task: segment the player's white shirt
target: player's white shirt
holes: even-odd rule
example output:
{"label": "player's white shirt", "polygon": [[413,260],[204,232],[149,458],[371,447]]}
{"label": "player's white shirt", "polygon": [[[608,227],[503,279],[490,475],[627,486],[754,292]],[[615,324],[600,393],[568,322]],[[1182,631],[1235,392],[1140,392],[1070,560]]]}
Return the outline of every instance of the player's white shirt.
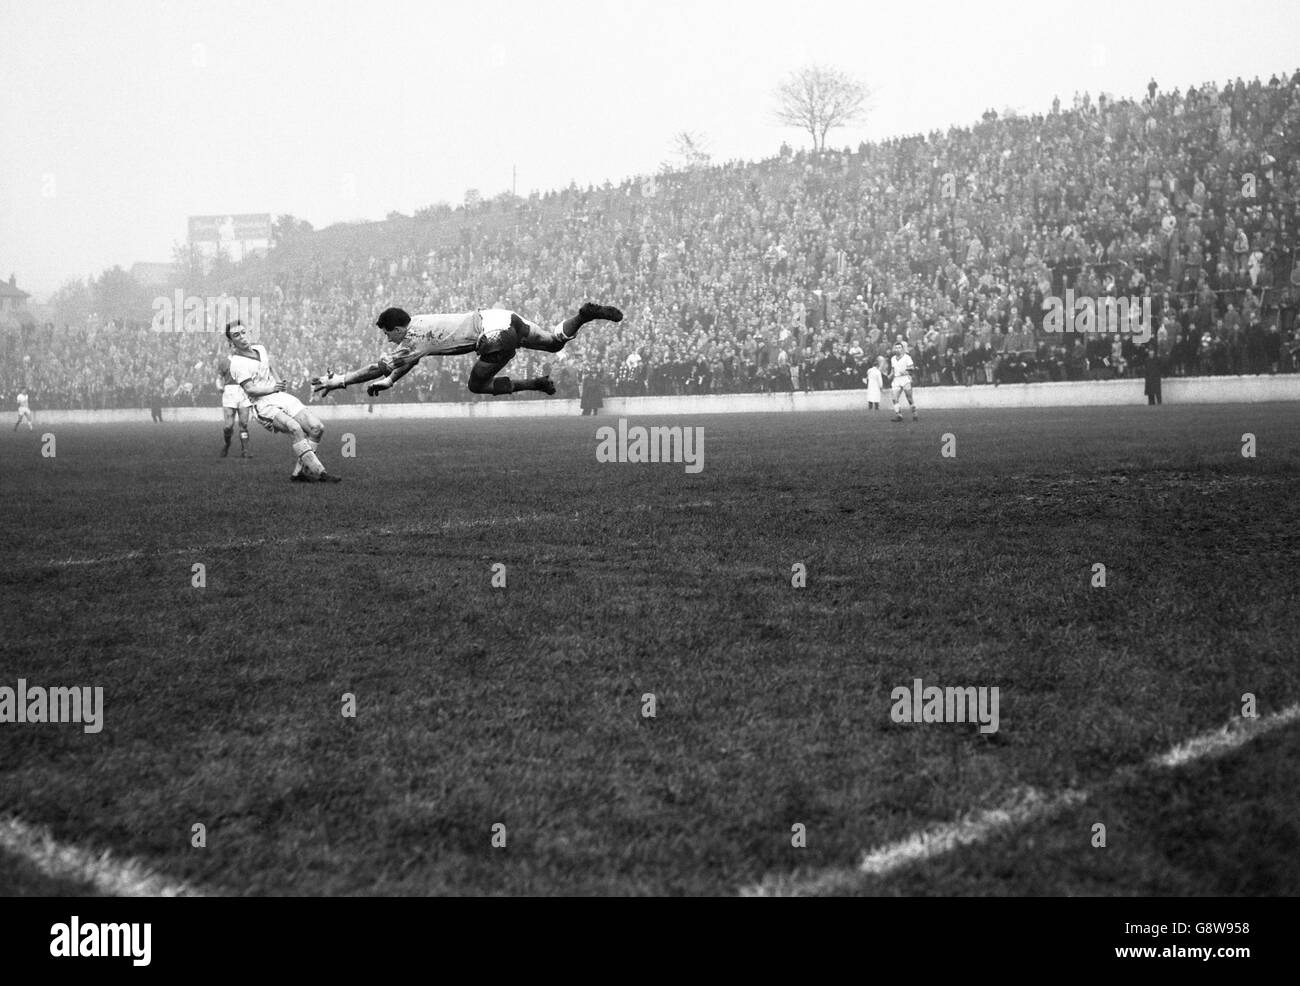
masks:
{"label": "player's white shirt", "polygon": [[457,355],[474,352],[483,328],[480,312],[474,311],[465,313],[440,313],[414,315],[405,333],[392,357],[439,355]]}
{"label": "player's white shirt", "polygon": [[911,384],[911,375],[914,365],[912,358],[906,352],[901,355],[891,356],[891,369],[894,387],[907,386]]}
{"label": "player's white shirt", "polygon": [[30,410],[28,402],[28,396],[26,392],[20,392],[17,396],[17,410],[20,415],[30,414]]}
{"label": "player's white shirt", "polygon": [[264,389],[275,384],[276,380],[270,364],[269,354],[265,346],[257,344],[250,347],[254,355],[246,355],[236,352],[231,355],[230,360],[229,376],[233,382],[241,386],[251,381],[257,389]]}
{"label": "player's white shirt", "polygon": [[[265,389],[276,384],[276,377],[270,366],[269,354],[264,346],[259,344],[251,347],[254,355],[248,356],[235,352],[230,359],[230,376],[242,386],[251,380],[257,389]],[[274,424],[277,413],[282,412],[293,418],[305,409],[302,403],[293,395],[286,392],[274,391],[263,396],[253,399],[253,412],[259,422],[270,430],[275,430]]]}

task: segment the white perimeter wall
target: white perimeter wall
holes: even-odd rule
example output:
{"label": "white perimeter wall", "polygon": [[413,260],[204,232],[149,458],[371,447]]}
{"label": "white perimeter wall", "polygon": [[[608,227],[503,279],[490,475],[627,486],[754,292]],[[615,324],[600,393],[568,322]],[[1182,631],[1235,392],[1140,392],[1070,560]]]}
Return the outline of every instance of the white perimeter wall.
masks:
{"label": "white perimeter wall", "polygon": [[[976,408],[1111,406],[1146,404],[1142,379],[1100,381],[917,388],[914,392],[919,411]],[[851,410],[865,407],[866,391],[861,390],[794,393],[605,398],[601,416],[619,416]],[[311,404],[321,420],[380,419],[579,416],[578,400],[486,398],[472,402],[411,404],[376,402],[371,413],[365,404]],[[1168,404],[1256,403],[1300,400],[1300,374],[1269,376],[1226,376],[1163,379],[1162,398]],[[115,409],[99,411],[36,410],[35,425],[138,422],[151,420],[149,409]],[[219,408],[163,408],[164,421],[219,421]]]}

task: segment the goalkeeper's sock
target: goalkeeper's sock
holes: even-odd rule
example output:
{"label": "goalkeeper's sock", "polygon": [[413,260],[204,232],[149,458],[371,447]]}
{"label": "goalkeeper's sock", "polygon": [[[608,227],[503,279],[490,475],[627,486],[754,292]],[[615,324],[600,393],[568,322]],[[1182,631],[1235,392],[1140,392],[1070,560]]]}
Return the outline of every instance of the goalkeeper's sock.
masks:
{"label": "goalkeeper's sock", "polygon": [[324,468],[314,451],[311,442],[305,438],[293,443],[293,450],[297,457],[303,471],[314,478],[324,472]]}

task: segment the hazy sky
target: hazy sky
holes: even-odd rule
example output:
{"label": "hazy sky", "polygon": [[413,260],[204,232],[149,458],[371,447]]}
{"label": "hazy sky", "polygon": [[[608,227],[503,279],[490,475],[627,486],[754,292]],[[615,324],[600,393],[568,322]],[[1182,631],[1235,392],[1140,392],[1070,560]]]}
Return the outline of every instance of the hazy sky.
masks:
{"label": "hazy sky", "polygon": [[1067,104],[1076,89],[1139,96],[1153,73],[1163,87],[1293,70],[1300,65],[1300,0],[1054,3],[647,0],[526,0],[143,2],[115,0],[0,0],[0,274],[41,296],[67,279],[142,260],[169,260],[191,214],[289,212],[316,225],[407,212],[443,199],[457,205],[471,186],[490,196],[510,188],[515,165],[520,193],[652,172],[671,155],[674,134],[685,129],[704,136],[715,159],[768,157],[786,140],[797,146],[808,138],[771,122],[771,88],[793,68],[815,60],[852,72],[874,89],[874,109],[863,125],[832,132],[833,145],[974,122],[987,107],[1045,111],[1055,93]]}

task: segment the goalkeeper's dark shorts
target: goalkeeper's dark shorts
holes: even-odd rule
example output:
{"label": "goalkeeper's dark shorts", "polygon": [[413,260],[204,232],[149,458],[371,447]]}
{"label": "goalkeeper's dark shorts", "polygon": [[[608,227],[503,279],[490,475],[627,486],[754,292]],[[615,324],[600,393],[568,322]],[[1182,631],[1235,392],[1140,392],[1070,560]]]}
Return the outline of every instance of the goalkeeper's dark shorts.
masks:
{"label": "goalkeeper's dark shorts", "polygon": [[481,361],[499,366],[510,361],[520,348],[551,352],[558,352],[568,340],[557,329],[548,330],[511,311],[496,309],[479,312],[482,322],[482,329],[476,345],[476,353]]}

